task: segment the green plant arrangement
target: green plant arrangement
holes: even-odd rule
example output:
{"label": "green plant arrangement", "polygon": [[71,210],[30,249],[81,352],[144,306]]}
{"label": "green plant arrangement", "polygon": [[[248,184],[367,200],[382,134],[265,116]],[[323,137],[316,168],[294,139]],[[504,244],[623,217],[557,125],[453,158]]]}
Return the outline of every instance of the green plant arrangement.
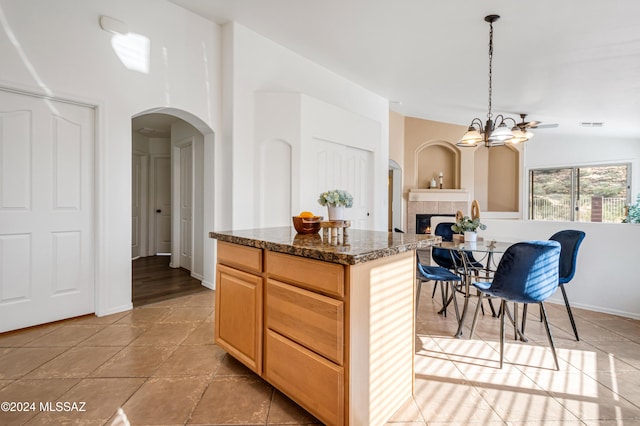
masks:
{"label": "green plant arrangement", "polygon": [[343,206],[348,208],[352,207],[353,203],[353,197],[348,191],[335,189],[333,190],[327,191],[320,194],[318,201],[319,204],[323,206],[336,207]]}
{"label": "green plant arrangement", "polygon": [[450,227],[454,232],[459,234],[466,232],[475,232],[478,230],[476,229],[485,230],[487,225],[482,224],[479,218],[472,219],[468,216],[464,216],[462,219],[458,220],[455,224]]}
{"label": "green plant arrangement", "polygon": [[636,200],[636,203],[629,206],[628,211],[628,215],[625,221],[627,223],[640,223],[640,193],[639,193]]}

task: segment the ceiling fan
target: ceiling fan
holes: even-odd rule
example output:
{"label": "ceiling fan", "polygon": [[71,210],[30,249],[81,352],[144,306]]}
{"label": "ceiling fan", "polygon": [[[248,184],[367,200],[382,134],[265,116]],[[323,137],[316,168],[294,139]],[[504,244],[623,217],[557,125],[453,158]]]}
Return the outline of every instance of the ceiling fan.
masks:
{"label": "ceiling fan", "polygon": [[522,122],[516,124],[518,128],[523,131],[527,129],[555,128],[558,127],[558,123],[547,124],[543,124],[538,121],[528,121],[530,122],[525,121],[527,114],[519,114],[522,120]]}

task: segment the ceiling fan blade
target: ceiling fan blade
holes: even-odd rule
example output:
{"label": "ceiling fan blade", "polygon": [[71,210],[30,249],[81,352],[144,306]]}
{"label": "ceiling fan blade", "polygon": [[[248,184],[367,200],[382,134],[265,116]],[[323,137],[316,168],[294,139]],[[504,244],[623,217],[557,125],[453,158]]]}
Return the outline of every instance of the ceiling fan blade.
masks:
{"label": "ceiling fan blade", "polygon": [[537,129],[552,128],[556,128],[560,125],[556,123],[552,123],[550,124],[538,124],[535,126],[529,126],[529,128]]}

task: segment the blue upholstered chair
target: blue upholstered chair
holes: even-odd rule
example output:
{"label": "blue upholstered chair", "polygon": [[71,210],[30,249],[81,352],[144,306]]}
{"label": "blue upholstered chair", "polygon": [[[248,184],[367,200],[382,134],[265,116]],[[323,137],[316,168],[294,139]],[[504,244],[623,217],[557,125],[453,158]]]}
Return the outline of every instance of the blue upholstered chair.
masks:
{"label": "blue upholstered chair", "polygon": [[[464,274],[463,261],[458,252],[451,250],[436,247],[432,247],[432,251],[431,255],[436,264],[441,267]],[[454,223],[450,222],[442,222],[437,224],[433,234],[441,237],[443,241],[453,241],[453,231],[451,228]],[[477,271],[485,267],[475,259],[472,252],[467,251],[465,254],[467,262],[468,262],[467,267]],[[432,294],[432,298],[434,297],[437,287],[437,282],[434,286]],[[494,312],[494,308],[490,301],[490,305],[492,312]],[[455,292],[453,294],[455,297]]]}
{"label": "blue upholstered chair", "polygon": [[[462,259],[459,258],[457,252],[450,250],[436,247],[432,247],[432,257],[438,266],[454,271],[459,270],[462,265]],[[443,241],[453,241],[453,233],[451,226],[455,223],[447,222],[441,222],[435,227],[434,234],[441,237]],[[483,265],[474,258],[472,252],[465,252],[466,255],[469,262],[469,266],[473,268],[483,268]],[[451,257],[453,256],[458,256],[455,258]],[[434,295],[435,293],[435,286],[434,288]]]}
{"label": "blue upholstered chair", "polygon": [[[558,285],[561,244],[556,241],[532,241],[516,243],[508,248],[501,259],[494,276],[492,282],[474,282],[473,284],[480,292],[478,306],[480,306],[483,295],[500,298],[501,302],[500,357],[500,369],[503,363],[505,324],[505,316],[512,318],[507,302],[524,303],[538,303],[554,358],[556,369],[560,369],[552,336],[543,302],[556,291]],[[478,315],[479,309],[476,309],[471,332],[472,336]]]}
{"label": "blue upholstered chair", "polygon": [[[439,266],[430,266],[422,265],[417,258],[416,280],[417,278],[416,307],[416,314],[417,316],[420,297],[421,287],[424,282],[429,281],[434,281],[436,286],[439,282],[440,284],[443,308],[441,311],[446,318],[448,296],[448,292],[450,287],[453,295],[455,291],[454,282],[461,282],[461,278],[447,269]],[[456,300],[453,298],[454,305],[457,318],[459,322],[459,312]],[[449,283],[449,287],[448,289],[445,285],[445,283]]]}
{"label": "blue upholstered chair", "polygon": [[[575,275],[578,251],[582,242],[586,235],[583,231],[575,230],[563,230],[551,235],[550,240],[559,242],[561,246],[561,250],[559,262],[559,280],[558,284],[562,292],[565,304],[572,327],[577,341],[579,341],[577,329],[564,286],[572,280]],[[524,305],[523,312],[522,327],[523,333],[526,323],[527,305]]]}

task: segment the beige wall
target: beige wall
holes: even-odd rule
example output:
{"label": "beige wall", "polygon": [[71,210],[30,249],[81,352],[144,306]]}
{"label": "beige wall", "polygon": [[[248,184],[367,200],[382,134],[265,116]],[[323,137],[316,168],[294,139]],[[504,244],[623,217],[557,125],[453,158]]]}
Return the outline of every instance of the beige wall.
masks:
{"label": "beige wall", "polygon": [[[483,146],[475,148],[459,148],[455,144],[467,130],[466,126],[457,125],[409,117],[404,117],[404,125],[399,123],[398,114],[394,114],[392,127],[396,126],[404,131],[403,186],[405,212],[409,188],[427,188],[432,177],[444,171],[444,189],[468,189],[471,199],[478,200],[482,212],[518,212],[522,201],[519,192],[523,159],[519,152],[522,148],[518,146],[509,148],[501,147],[488,149]],[[401,134],[399,129],[395,129],[398,133],[394,137],[397,142]],[[450,158],[455,158],[455,163],[451,162]],[[448,151],[452,156],[446,157]]]}
{"label": "beige wall", "polygon": [[[443,171],[445,175],[444,188],[465,188],[472,190],[469,185],[473,183],[473,174],[470,179],[464,179],[464,162],[468,153],[457,148],[455,144],[467,130],[465,126],[456,125],[410,117],[405,117],[405,156],[404,193],[407,193],[409,189],[418,187],[427,188],[426,184],[419,181],[418,161],[422,162],[422,167],[434,167],[434,169],[425,170],[423,180],[431,177],[433,173]],[[433,144],[448,147],[460,153],[460,165],[462,173],[458,173],[454,170],[446,168],[454,166],[441,165],[427,166],[428,161],[424,158],[420,159],[419,152],[427,146]]]}

